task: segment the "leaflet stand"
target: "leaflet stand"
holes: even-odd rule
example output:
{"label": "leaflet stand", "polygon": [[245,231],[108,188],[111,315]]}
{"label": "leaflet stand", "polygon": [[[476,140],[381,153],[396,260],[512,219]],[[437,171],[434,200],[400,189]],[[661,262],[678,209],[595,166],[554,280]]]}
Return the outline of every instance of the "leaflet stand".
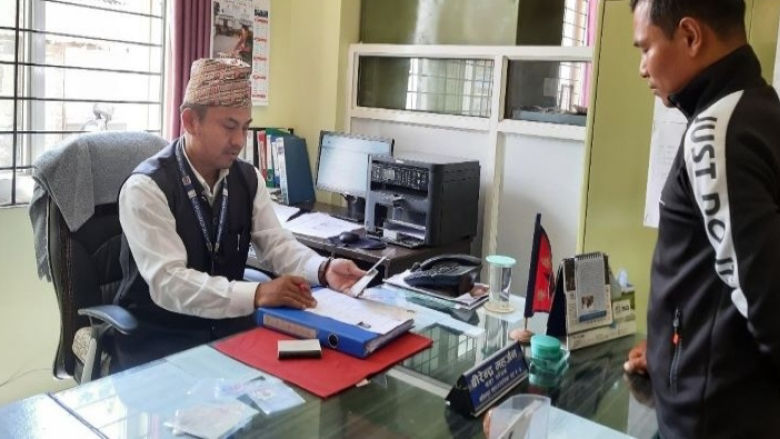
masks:
{"label": "leaflet stand", "polygon": [[607,254],[595,252],[564,259],[558,269],[557,283],[547,325],[547,334],[561,338],[565,341],[565,346],[571,350],[581,346],[573,346],[572,337],[580,338],[595,334],[592,331],[613,325],[613,315],[612,294],[610,282],[610,273]]}

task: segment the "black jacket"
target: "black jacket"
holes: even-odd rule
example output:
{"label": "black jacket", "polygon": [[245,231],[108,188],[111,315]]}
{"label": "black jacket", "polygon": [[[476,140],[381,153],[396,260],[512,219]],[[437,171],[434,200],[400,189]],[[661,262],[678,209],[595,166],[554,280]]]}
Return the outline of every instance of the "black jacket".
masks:
{"label": "black jacket", "polygon": [[774,90],[761,78],[759,63],[750,46],[743,46],[711,66],[670,99],[690,121],[661,195],[659,233],[653,262],[648,323],[648,366],[653,386],[661,436],[665,438],[780,438],[780,102]]}

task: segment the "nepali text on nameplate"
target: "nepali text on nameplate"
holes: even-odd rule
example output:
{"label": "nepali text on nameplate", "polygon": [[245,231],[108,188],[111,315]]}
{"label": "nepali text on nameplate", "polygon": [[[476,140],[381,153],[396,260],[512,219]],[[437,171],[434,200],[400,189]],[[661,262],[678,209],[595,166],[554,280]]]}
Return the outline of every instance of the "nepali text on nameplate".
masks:
{"label": "nepali text on nameplate", "polygon": [[528,367],[524,357],[521,345],[517,343],[513,343],[493,354],[478,365],[463,373],[448,394],[446,399],[452,408],[460,413],[476,417],[480,415],[496,401],[505,395],[513,388],[528,376]]}

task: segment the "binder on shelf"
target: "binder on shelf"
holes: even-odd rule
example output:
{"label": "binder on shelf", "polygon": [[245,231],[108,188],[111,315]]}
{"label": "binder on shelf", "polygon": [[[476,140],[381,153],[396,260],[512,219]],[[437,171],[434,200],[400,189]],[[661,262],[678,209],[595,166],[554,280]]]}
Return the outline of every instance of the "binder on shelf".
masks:
{"label": "binder on shelf", "polygon": [[268,136],[279,135],[288,135],[293,136],[295,131],[291,128],[277,128],[264,127],[260,128],[250,128],[251,135],[248,133],[247,146],[252,153],[251,160],[253,164],[260,172],[265,182],[266,187],[272,188],[279,187],[278,176],[278,158],[276,162],[273,153]]}
{"label": "binder on shelf", "polygon": [[282,195],[281,202],[290,205],[313,202],[315,201],[314,187],[305,139],[289,134],[279,134],[267,133],[267,142],[271,147],[273,158],[273,178]]}
{"label": "binder on shelf", "polygon": [[253,158],[253,164],[260,172],[264,182],[267,183],[268,179],[267,154],[267,145],[266,130],[259,130],[254,132],[256,140],[255,144],[256,146],[256,152]]}

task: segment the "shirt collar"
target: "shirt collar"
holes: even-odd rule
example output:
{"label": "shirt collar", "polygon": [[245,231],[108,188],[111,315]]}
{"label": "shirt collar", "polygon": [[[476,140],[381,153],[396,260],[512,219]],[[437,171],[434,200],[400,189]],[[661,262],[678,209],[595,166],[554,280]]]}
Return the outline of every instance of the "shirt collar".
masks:
{"label": "shirt collar", "polygon": [[[192,164],[186,152],[186,148],[182,148],[183,154],[188,164],[194,175],[200,184],[204,188],[203,192],[209,199],[213,198],[215,194],[213,193],[212,188],[208,185],[206,181],[202,176]],[[215,183],[214,188],[219,187],[221,182],[226,178],[229,173],[229,168],[227,169],[220,169],[217,180]],[[184,140],[183,136],[181,140]]]}

